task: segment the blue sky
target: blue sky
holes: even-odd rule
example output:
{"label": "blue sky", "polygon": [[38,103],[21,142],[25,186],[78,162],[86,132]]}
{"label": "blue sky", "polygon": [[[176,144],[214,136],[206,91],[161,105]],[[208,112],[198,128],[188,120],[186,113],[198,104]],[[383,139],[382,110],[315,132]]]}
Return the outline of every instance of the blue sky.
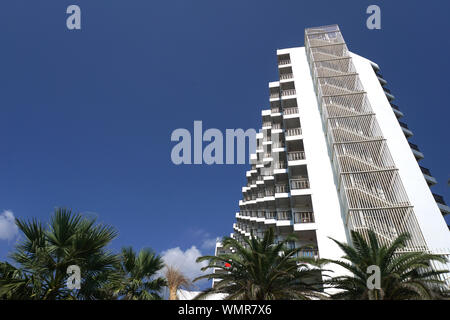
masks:
{"label": "blue sky", "polygon": [[[211,238],[230,234],[248,165],[173,165],[169,156],[174,143],[170,141],[171,132],[178,127],[192,130],[194,120],[202,120],[204,128],[258,128],[261,122],[260,111],[268,106],[267,83],[277,78],[275,49],[302,46],[305,27],[338,23],[351,50],[377,62],[397,99],[396,103],[406,115],[404,120],[416,134],[411,141],[419,145],[425,156],[422,165],[429,168],[440,183],[432,189],[450,202],[449,188],[446,183],[449,178],[448,120],[450,113],[445,97],[449,89],[446,75],[450,73],[448,30],[450,3],[446,1],[428,1],[419,6],[406,1],[224,1],[182,0],[178,1],[48,0],[35,1],[7,0],[0,4],[1,63],[0,84],[0,211],[11,210],[16,217],[47,220],[54,207],[63,206],[98,217],[99,221],[115,226],[120,234],[113,244],[113,250],[129,244],[137,249],[149,246],[159,252],[178,247],[183,251],[195,246],[203,253],[212,253]],[[71,4],[80,5],[82,13],[82,31],[68,31],[65,25],[66,9]],[[382,11],[382,30],[367,30],[365,9],[371,4],[379,4]],[[0,240],[0,258],[5,258],[15,241]]]}

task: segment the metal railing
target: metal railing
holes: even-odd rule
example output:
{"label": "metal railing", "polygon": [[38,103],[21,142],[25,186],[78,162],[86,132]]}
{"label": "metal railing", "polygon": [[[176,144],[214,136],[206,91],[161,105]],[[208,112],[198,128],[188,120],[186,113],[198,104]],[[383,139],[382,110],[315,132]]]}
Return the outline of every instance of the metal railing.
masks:
{"label": "metal railing", "polygon": [[265,215],[266,214],[265,218],[266,216],[266,219],[276,219],[277,213],[276,211],[266,211]]}
{"label": "metal railing", "polygon": [[292,129],[287,129],[286,132],[286,136],[294,136],[301,135],[302,133],[302,132],[301,128],[290,128]]}
{"label": "metal railing", "polygon": [[275,192],[278,193],[288,193],[289,191],[289,186],[286,184],[280,184],[275,186]]}
{"label": "metal railing", "polygon": [[[335,25],[309,29],[305,30],[305,43],[307,58],[315,87],[323,122],[326,127],[326,133],[336,172],[339,178],[338,187],[341,199],[346,209],[346,219],[349,230],[361,231],[366,240],[368,236],[367,230],[374,230],[383,245],[391,243],[399,232],[408,231],[412,237],[407,244],[408,249],[423,250],[427,248],[425,241],[401,180],[391,156],[364,88],[354,67],[353,62],[339,28]],[[408,129],[406,124],[399,122],[403,128]],[[290,184],[292,188],[299,186]],[[349,69],[356,72],[348,73]],[[334,59],[333,63],[326,62]]]}
{"label": "metal railing", "polygon": [[287,90],[282,90],[281,95],[284,96],[296,95],[296,90],[294,89],[285,89]]}
{"label": "metal railing", "polygon": [[278,209],[277,212],[277,220],[282,220],[287,221],[285,220],[290,220],[292,219],[291,210],[287,209]]}
{"label": "metal railing", "polygon": [[298,114],[298,107],[292,107],[288,108],[285,108],[283,112],[284,112],[285,116],[286,115]]}
{"label": "metal railing", "polygon": [[298,189],[307,189],[311,186],[309,186],[309,181],[306,179],[291,179],[291,189],[295,190]]}
{"label": "metal railing", "polygon": [[280,60],[278,61],[278,65],[284,65],[291,64],[291,60],[290,59],[286,59],[284,60]]}
{"label": "metal railing", "polygon": [[274,168],[277,169],[287,169],[287,166],[285,161],[277,161],[276,163],[275,161]]}
{"label": "metal railing", "polygon": [[285,143],[282,141],[276,141],[278,142],[273,142],[273,143],[272,147],[275,148],[283,148],[285,147]]}
{"label": "metal railing", "polygon": [[281,111],[282,110],[278,107],[273,107],[275,108],[271,108],[271,112],[274,113],[280,113]]}
{"label": "metal railing", "polygon": [[289,152],[288,155],[288,159],[289,161],[304,160],[305,158],[305,152],[303,151],[295,151],[293,152]]}
{"label": "metal railing", "polygon": [[293,78],[293,74],[291,73],[287,73],[283,74],[280,74],[280,80],[284,80],[291,79]]}
{"label": "metal railing", "polygon": [[294,212],[294,223],[298,224],[301,223],[314,223],[314,216],[313,212]]}

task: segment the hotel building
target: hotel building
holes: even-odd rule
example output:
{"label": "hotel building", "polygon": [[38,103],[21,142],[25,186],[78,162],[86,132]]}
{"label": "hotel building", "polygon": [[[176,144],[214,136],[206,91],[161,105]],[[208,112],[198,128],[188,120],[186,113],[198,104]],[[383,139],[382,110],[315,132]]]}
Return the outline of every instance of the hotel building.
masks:
{"label": "hotel building", "polygon": [[[305,29],[305,46],[277,50],[279,81],[269,83],[270,108],[262,111],[262,129],[257,135],[257,150],[251,157],[251,168],[246,173],[247,183],[243,188],[232,236],[240,241],[251,235],[262,237],[266,228],[273,227],[279,240],[291,233],[297,234],[298,241],[291,243],[292,247],[313,246],[302,251],[302,255],[338,259],[344,254],[330,238],[349,243],[351,229],[366,234],[373,229],[382,244],[388,244],[404,231],[412,234],[405,251],[423,250],[449,255],[450,233],[443,216],[450,212],[442,197],[433,193],[429,188],[437,182],[428,169],[418,164],[424,157],[418,146],[410,142],[414,132],[400,119],[405,115],[393,102],[395,98],[388,88],[377,64],[349,51],[338,25]],[[218,242],[216,255],[224,250]]]}

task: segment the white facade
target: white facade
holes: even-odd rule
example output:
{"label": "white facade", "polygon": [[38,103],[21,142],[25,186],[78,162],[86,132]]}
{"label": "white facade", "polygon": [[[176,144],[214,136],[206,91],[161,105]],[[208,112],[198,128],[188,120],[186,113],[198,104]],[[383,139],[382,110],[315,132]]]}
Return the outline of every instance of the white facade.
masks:
{"label": "white facade", "polygon": [[262,131],[257,136],[257,151],[251,158],[251,169],[246,173],[248,184],[242,188],[243,198],[239,203],[240,210],[236,215],[233,237],[239,239],[253,235],[260,237],[268,227],[275,227],[278,240],[293,232],[300,238],[293,246],[309,245],[315,248],[302,251],[302,255],[339,259],[344,254],[330,238],[349,243],[349,230],[367,231],[372,228],[386,244],[401,232],[408,231],[413,237],[406,250],[424,250],[449,254],[445,248],[450,248],[450,233],[442,214],[450,213],[450,209],[439,196],[434,196],[429,187],[436,183],[428,169],[419,166],[418,161],[424,157],[418,148],[406,140],[414,133],[398,120],[404,115],[392,102],[394,96],[384,86],[388,83],[382,77],[376,64],[364,58],[349,52],[337,26],[306,29],[305,47],[277,50],[279,81],[269,83],[270,108],[262,111]]}

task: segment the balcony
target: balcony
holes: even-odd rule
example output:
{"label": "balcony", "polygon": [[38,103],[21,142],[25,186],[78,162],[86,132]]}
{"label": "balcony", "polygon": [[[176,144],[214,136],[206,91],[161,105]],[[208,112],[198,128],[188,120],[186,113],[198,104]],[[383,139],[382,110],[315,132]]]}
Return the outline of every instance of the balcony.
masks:
{"label": "balcony", "polygon": [[283,112],[284,112],[285,115],[291,115],[298,114],[298,107],[292,107],[288,108],[285,108]]}
{"label": "balcony", "polygon": [[272,109],[271,107],[271,112],[274,113],[280,113],[281,112],[281,108],[279,107],[273,107]]}
{"label": "balcony", "polygon": [[409,137],[413,135],[412,131],[409,129],[407,124],[403,122],[399,121],[399,123],[406,137]]}
{"label": "balcony", "polygon": [[443,215],[446,215],[450,213],[450,207],[448,206],[447,205],[444,199],[441,195],[435,194],[434,193],[432,194],[439,208]]}
{"label": "balcony", "polygon": [[283,73],[285,74],[280,74],[280,80],[286,80],[293,79],[293,74],[291,73]]}
{"label": "balcony", "polygon": [[399,118],[400,118],[404,116],[404,115],[402,111],[400,111],[399,107],[396,105],[391,103],[391,106],[394,112],[398,119]]}
{"label": "balcony", "polygon": [[294,190],[305,189],[309,189],[310,185],[309,184],[309,180],[307,179],[291,179],[291,189]]}
{"label": "balcony", "polygon": [[287,166],[285,161],[277,161],[276,163],[275,161],[274,168],[277,169],[287,169]]}
{"label": "balcony", "polygon": [[266,211],[265,214],[265,218],[268,219],[272,220],[276,219],[277,213],[276,211]]}
{"label": "balcony", "polygon": [[410,142],[409,143],[409,144],[411,148],[413,153],[417,160],[423,159],[424,157],[423,153],[420,151],[418,146],[417,145]]}
{"label": "balcony", "polygon": [[423,174],[426,181],[429,186],[437,184],[437,180],[433,177],[429,169],[425,168],[420,166],[420,168]]}
{"label": "balcony", "polygon": [[306,249],[302,249],[297,253],[297,257],[303,257],[318,258],[319,255],[318,250],[317,248],[304,248]]}
{"label": "balcony", "polygon": [[286,65],[287,65],[291,64],[291,60],[289,59],[282,59],[284,60],[279,60],[278,63],[279,66]]}
{"label": "balcony", "polygon": [[296,95],[296,90],[294,89],[289,89],[285,90],[282,90],[281,95],[282,96],[289,96]]}
{"label": "balcony", "polygon": [[288,184],[279,184],[275,186],[275,193],[287,193],[289,192],[289,188]]}
{"label": "balcony", "polygon": [[273,149],[280,148],[284,148],[285,146],[284,142],[280,141],[276,141],[278,142],[274,142],[272,147]]}
{"label": "balcony", "polygon": [[429,176],[432,176],[430,170],[427,168],[420,166],[420,168],[422,172],[423,173]]}
{"label": "balcony", "polygon": [[305,152],[303,151],[295,151],[293,152],[289,152],[288,155],[288,160],[291,161],[304,160],[305,158]]}
{"label": "balcony", "polygon": [[310,223],[314,223],[314,216],[313,212],[294,212],[294,223],[297,224]]}
{"label": "balcony", "polygon": [[279,209],[277,212],[277,220],[282,221],[290,221],[292,219],[291,210],[289,209]]}
{"label": "balcony", "polygon": [[433,196],[437,203],[443,204],[446,205],[446,203],[443,197],[443,196],[436,194],[433,193]]}
{"label": "balcony", "polygon": [[265,193],[265,195],[269,197],[274,196],[275,192],[275,189],[273,188],[266,188]]}
{"label": "balcony", "polygon": [[301,128],[293,128],[291,129],[287,129],[286,132],[286,136],[289,137],[298,136],[302,135],[302,131]]}
{"label": "balcony", "polygon": [[280,95],[277,91],[277,93],[270,93],[270,99],[277,99],[281,96]]}
{"label": "balcony", "polygon": [[399,123],[402,128],[409,129],[407,124],[403,122],[399,121]]}
{"label": "balcony", "polygon": [[272,126],[273,131],[274,130],[279,129],[283,128],[282,127],[281,123],[274,123]]}

